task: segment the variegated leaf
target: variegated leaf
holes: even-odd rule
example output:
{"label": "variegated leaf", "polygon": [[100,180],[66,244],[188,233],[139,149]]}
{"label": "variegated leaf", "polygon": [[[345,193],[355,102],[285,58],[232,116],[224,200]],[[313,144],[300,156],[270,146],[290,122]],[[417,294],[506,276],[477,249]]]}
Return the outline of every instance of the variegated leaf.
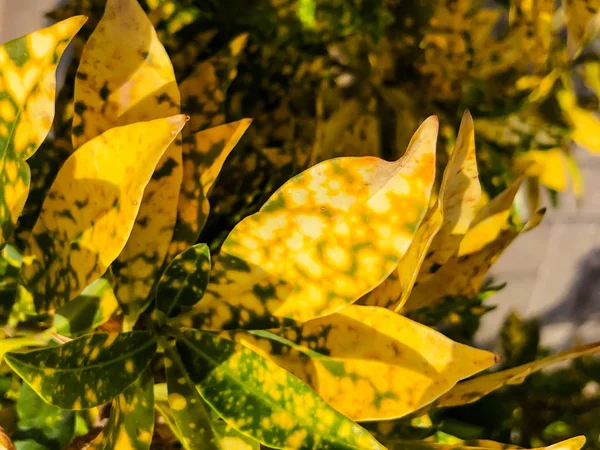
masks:
{"label": "variegated leaf", "polygon": [[4,361],[47,402],[63,409],[79,410],[91,408],[108,402],[121,393],[136,380],[149,363],[156,350],[156,342],[150,332],[135,331],[127,333],[96,333],[87,335],[58,346],[24,353],[7,353]]}
{"label": "variegated leaf", "polygon": [[108,422],[100,434],[89,444],[88,450],[110,450],[114,449],[133,450],[148,450],[152,440],[155,420],[154,413],[154,398],[152,373],[147,369],[142,372],[139,378],[119,395],[113,402],[111,406],[111,414]]}
{"label": "variegated leaf", "polygon": [[[211,333],[194,330],[184,330],[177,339],[177,351],[193,383],[206,402],[227,422],[235,428],[268,446],[277,448],[306,449],[318,448],[323,449],[384,449],[366,430],[332,408],[306,385],[271,361],[240,345]],[[186,399],[181,399],[184,407]]]}
{"label": "variegated leaf", "polygon": [[55,112],[56,68],[66,47],[87,19],[82,16],[77,16],[9,42],[0,47],[0,247],[4,245],[12,231],[23,208],[29,191],[30,177],[30,169],[25,161],[34,154],[46,137],[51,127]]}
{"label": "variegated leaf", "polygon": [[32,263],[23,265],[21,273],[25,282],[31,286],[39,313],[58,307],[77,296],[88,284],[101,276],[124,248],[139,210],[145,188],[160,158],[185,124],[186,117],[182,115],[114,128],[93,139],[73,153],[62,167],[48,193],[41,212],[25,251],[25,256],[30,257]]}
{"label": "variegated leaf", "polygon": [[53,327],[56,333],[67,336],[77,336],[94,329],[107,322],[118,309],[118,303],[113,291],[110,281],[104,278],[99,278],[83,289],[79,296],[56,310],[53,319]]}
{"label": "variegated leaf", "polygon": [[600,353],[600,342],[590,344],[576,347],[517,367],[485,375],[460,383],[442,397],[436,402],[435,406],[440,407],[448,407],[462,405],[472,403],[494,391],[506,385],[513,385],[522,383],[530,374],[536,371],[541,370],[553,364],[586,355]]}
{"label": "variegated leaf", "polygon": [[198,302],[202,297],[209,281],[211,263],[209,247],[205,244],[196,244],[176,257],[167,268],[163,274],[157,286],[156,299],[157,308],[168,316],[172,316],[179,312],[181,307],[192,306]]}
{"label": "variegated leaf", "polygon": [[350,304],[381,283],[393,271],[408,248],[428,206],[435,168],[435,148],[438,126],[437,118],[431,117],[418,129],[404,157],[395,162],[387,162],[375,157],[347,157],[325,161],[291,179],[268,200],[259,212],[241,221],[226,239],[214,267],[204,298],[191,311],[177,318],[183,325],[214,330],[232,328],[258,329],[275,327],[279,324],[307,320],[332,313]]}
{"label": "variegated leaf", "polygon": [[[73,143],[76,148],[113,127],[171,116],[180,113],[180,96],[171,62],[152,25],[137,0],[109,0],[103,17],[84,48],[75,83],[75,115],[73,123]],[[113,268],[116,283],[115,292],[124,312],[135,318],[147,304],[150,291],[157,280],[171,240],[177,216],[177,204],[183,175],[181,143],[176,139],[160,158],[151,180],[146,187],[137,218],[126,245],[114,263]]]}
{"label": "variegated leaf", "polygon": [[[445,444],[422,441],[391,440],[386,443],[388,450],[479,450],[500,449],[509,449],[522,448],[507,444],[503,444],[490,442],[481,442],[487,445],[470,445],[469,443],[459,444]],[[584,436],[578,436],[549,446],[532,449],[530,450],[579,450],[585,445],[586,439]]]}
{"label": "variegated leaf", "polygon": [[449,390],[459,381],[488,368],[497,362],[497,355],[460,344],[427,327],[384,308],[352,305],[335,314],[309,321],[299,326],[273,331],[227,332],[231,338],[269,358],[307,383],[326,401],[337,410],[355,421],[383,420],[401,417],[428,404]]}
{"label": "variegated leaf", "polygon": [[237,144],[252,121],[248,119],[226,124],[207,129],[185,138],[183,146],[183,180],[177,208],[178,212],[176,225],[169,251],[167,263],[177,254],[197,242],[210,210],[208,195],[225,161],[230,153]]}

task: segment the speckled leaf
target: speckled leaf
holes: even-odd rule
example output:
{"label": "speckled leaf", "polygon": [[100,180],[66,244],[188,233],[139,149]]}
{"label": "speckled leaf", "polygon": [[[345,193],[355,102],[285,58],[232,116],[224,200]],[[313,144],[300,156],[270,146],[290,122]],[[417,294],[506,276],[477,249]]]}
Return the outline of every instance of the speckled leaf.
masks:
{"label": "speckled leaf", "polygon": [[506,385],[513,385],[522,383],[530,374],[536,371],[541,370],[553,364],[586,355],[600,353],[600,342],[596,342],[591,344],[580,346],[513,368],[485,375],[460,383],[438,400],[435,405],[438,407],[448,407],[462,405],[472,403],[494,391]]}
{"label": "speckled leaf", "polygon": [[467,110],[463,116],[456,143],[444,172],[438,200],[443,218],[443,225],[432,241],[418,277],[419,282],[424,281],[453,255],[470,226],[475,216],[481,195],[481,187],[479,182],[475,149],[475,142],[473,121],[470,114]]}
{"label": "speckled leaf", "polygon": [[460,344],[427,327],[384,308],[352,305],[335,314],[309,321],[300,326],[285,328],[273,333],[265,331],[229,332],[232,338],[266,356],[307,383],[328,403],[343,414],[357,421],[390,419],[401,417],[431,402],[449,390],[459,381],[488,368],[497,362],[497,355]]}
{"label": "speckled leaf", "polygon": [[150,370],[146,368],[138,379],[113,401],[111,408],[111,414],[108,422],[102,431],[91,443],[87,450],[110,450],[114,449],[133,450],[149,450],[152,439],[154,427],[154,404],[153,379]]}
{"label": "speckled leaf", "polygon": [[186,329],[177,339],[177,351],[192,381],[202,396],[219,415],[235,428],[268,446],[278,448],[307,449],[317,448],[324,449],[384,449],[366,430],[332,408],[301,381],[271,361],[240,345],[211,333]]}
{"label": "speckled leaf", "polygon": [[[175,115],[180,112],[180,96],[171,62],[152,25],[137,0],[109,0],[103,17],[84,48],[75,83],[75,114],[73,122],[73,141],[76,148],[96,136],[113,127]],[[159,160],[152,178],[146,187],[137,218],[126,245],[114,263],[113,268],[116,283],[115,292],[124,312],[135,317],[147,304],[150,292],[158,278],[173,234],[177,216],[177,200],[180,192],[183,171],[181,143],[177,140],[172,143]]]}
{"label": "speckled leaf", "polygon": [[204,130],[185,138],[183,146],[183,180],[177,208],[178,208],[177,222],[175,228],[167,259],[168,262],[179,252],[196,243],[209,213],[210,205],[207,197],[227,157],[239,141],[252,121],[246,119],[240,121],[226,124]]}
{"label": "speckled leaf", "polygon": [[165,361],[168,391],[168,400],[172,417],[178,430],[182,445],[187,450],[220,450],[222,446],[209,413],[210,408],[205,402],[190,379],[178,354],[172,349],[168,347],[165,351],[166,357]]}
{"label": "speckled leaf", "polygon": [[24,353],[6,353],[5,360],[14,371],[20,376],[47,402],[60,408],[76,410],[87,409],[106,403],[124,391],[140,374],[148,365],[156,349],[156,342],[151,333],[137,331],[126,333],[96,333],[87,335],[58,346]]}
{"label": "speckled leaf", "polygon": [[178,116],[114,128],[93,139],[80,148],[65,162],[46,196],[41,212],[25,251],[25,256],[32,257],[31,263],[23,266],[22,275],[25,282],[31,286],[39,313],[57,307],[77,296],[89,283],[102,276],[124,247],[138,212],[145,188],[159,159],[185,124],[185,116]]}
{"label": "speckled leaf", "polygon": [[75,427],[76,413],[72,411],[64,411],[45,402],[28,385],[24,383],[21,388],[20,394],[16,404],[17,413],[19,418],[17,430],[13,436],[15,440],[25,439],[29,437],[35,437],[38,442],[45,445],[48,449],[63,449],[71,440],[75,431]]}
{"label": "speckled leaf", "polygon": [[45,347],[50,339],[46,336],[40,335],[41,336],[27,337],[23,337],[7,338],[5,337],[0,340],[0,363],[2,362],[5,354],[18,349],[22,349],[28,347]]}
{"label": "speckled leaf", "polygon": [[396,270],[382,283],[360,300],[362,304],[398,309],[406,302],[415,282],[422,282],[429,277],[451,257],[458,247],[473,219],[480,200],[481,188],[478,178],[477,163],[475,156],[473,121],[469,112],[465,111],[454,150],[444,171],[439,196],[435,204],[428,212],[417,232],[406,254],[401,260]]}
{"label": "speckled leaf", "polygon": [[[502,253],[519,234],[535,228],[541,221],[545,213],[545,208],[536,212],[532,218],[522,227],[509,227],[500,231],[492,242],[482,242],[480,247],[464,254],[459,251],[430,278],[414,288],[402,310],[404,312],[430,306],[442,300],[447,296],[464,296],[473,298],[478,294],[488,270]],[[470,235],[468,231],[466,238]]]}
{"label": "speckled leaf", "polygon": [[231,83],[237,74],[237,68],[238,58],[247,43],[247,35],[243,34],[235,38],[221,51],[207,60],[195,65],[193,72],[180,84],[182,103],[182,111],[191,116],[189,128],[189,133],[195,133],[204,129],[221,125],[225,122],[225,95]]}
{"label": "speckled leaf", "polygon": [[24,206],[28,194],[30,181],[30,169],[25,161],[34,154],[46,137],[51,127],[55,112],[54,104],[56,89],[56,68],[65,48],[87,19],[82,16],[77,16],[9,42],[0,47],[0,248],[5,243],[11,233]]}
{"label": "speckled leaf", "polygon": [[[499,449],[507,449],[522,448],[506,444],[485,442],[487,445],[476,446],[468,443],[462,444],[445,444],[422,441],[390,440],[386,445],[389,450],[489,450],[490,448]],[[545,447],[536,448],[530,450],[579,450],[585,445],[586,439],[584,436],[579,436]]]}
{"label": "speckled leaf", "polygon": [[192,306],[202,298],[209,280],[211,264],[210,251],[206,244],[197,244],[177,256],[171,263],[163,274],[157,286],[156,299],[157,308],[168,316],[178,312],[180,306]]}
{"label": "speckled leaf", "polygon": [[431,116],[418,129],[405,155],[396,162],[387,162],[375,157],[345,157],[325,161],[291,179],[267,201],[259,212],[242,220],[228,236],[217,259],[204,297],[191,312],[181,316],[181,324],[208,329],[245,328],[273,328],[286,319],[302,321],[332,313],[355,301],[378,285],[393,271],[408,248],[428,206],[435,168],[435,150],[438,126],[437,118]]}
{"label": "speckled leaf", "polygon": [[83,290],[80,295],[68,303],[57,309],[53,318],[53,327],[56,333],[67,336],[76,336],[94,329],[108,321],[118,308],[118,303],[110,283],[107,279],[101,278],[94,281]]}
{"label": "speckled leaf", "polygon": [[232,449],[241,450],[260,450],[261,447],[259,442],[239,432],[234,428],[225,422],[223,421],[216,421],[214,427],[216,430],[219,437],[222,448],[226,450]]}

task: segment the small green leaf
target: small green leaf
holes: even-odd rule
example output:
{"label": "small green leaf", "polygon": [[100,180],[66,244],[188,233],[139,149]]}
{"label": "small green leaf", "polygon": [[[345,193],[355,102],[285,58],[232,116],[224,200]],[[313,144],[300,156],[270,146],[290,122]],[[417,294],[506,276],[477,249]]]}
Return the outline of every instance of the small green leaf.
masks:
{"label": "small green leaf", "polygon": [[68,336],[76,336],[94,329],[109,320],[118,307],[118,303],[110,283],[107,279],[101,278],[96,280],[86,287],[79,296],[68,303],[59,308],[54,315],[53,326],[57,333]]}
{"label": "small green leaf", "polygon": [[161,278],[158,285],[156,298],[157,304],[157,308],[162,311],[168,316],[172,315],[171,313],[179,309],[178,306],[192,306],[200,300],[203,295],[209,280],[211,263],[210,254],[210,250],[206,244],[197,244],[180,254],[173,260],[164,273]]}
{"label": "small green leaf", "polygon": [[115,399],[112,405],[110,418],[106,426],[90,445],[87,450],[110,450],[114,449],[139,450],[148,450],[152,440],[154,425],[154,404],[153,379],[150,370],[145,370],[137,380]]}
{"label": "small green leaf", "polygon": [[71,411],[65,411],[48,404],[41,399],[27,384],[23,384],[16,405],[17,413],[19,418],[18,427],[14,437],[16,440],[23,439],[33,439],[47,448],[53,450],[62,450],[70,441],[74,435],[75,427],[75,413]]}
{"label": "small green leaf", "polygon": [[170,348],[165,349],[166,357],[165,361],[168,390],[168,399],[172,418],[179,431],[178,435],[185,450],[217,450],[221,449],[218,436],[213,428],[213,424],[209,412],[210,408],[201,397],[188,375],[184,366],[176,352]]}
{"label": "small green leaf", "polygon": [[[276,448],[321,449],[384,449],[381,445],[364,429],[332,408],[305,384],[288,372],[258,354],[235,343],[211,333],[194,330],[186,330],[180,334],[177,343],[177,351],[193,383],[206,402],[231,426],[268,446]],[[188,400],[182,397],[180,407],[185,407]]]}
{"label": "small green leaf", "polygon": [[156,342],[150,332],[137,331],[126,333],[96,333],[84,336],[59,346],[25,353],[7,353],[5,359],[9,366],[31,386],[46,402],[64,409],[78,410],[91,408],[106,403],[124,391],[148,365],[156,349]]}

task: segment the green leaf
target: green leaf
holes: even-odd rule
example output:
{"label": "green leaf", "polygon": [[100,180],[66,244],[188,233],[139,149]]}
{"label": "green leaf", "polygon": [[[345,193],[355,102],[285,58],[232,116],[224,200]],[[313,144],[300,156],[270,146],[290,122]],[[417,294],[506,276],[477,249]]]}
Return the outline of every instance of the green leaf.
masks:
{"label": "green leaf", "polygon": [[96,280],[86,287],[79,296],[61,307],[56,311],[53,320],[53,326],[56,333],[67,336],[76,336],[94,329],[109,320],[118,307],[118,303],[116,299],[110,282],[106,278],[101,278]]}
{"label": "green leaf", "polygon": [[177,312],[180,306],[192,306],[199,301],[203,295],[209,280],[211,264],[210,251],[206,244],[198,244],[193,246],[179,255],[172,261],[163,274],[160,280],[157,288],[156,297],[157,308],[168,316],[173,316],[172,312]]}
{"label": "green leaf", "polygon": [[25,382],[22,386],[20,394],[16,404],[17,413],[19,418],[18,427],[14,437],[15,440],[24,439],[32,439],[52,450],[62,450],[70,441],[74,435],[76,414],[75,412],[62,410],[43,401]]}
{"label": "green leaf", "polygon": [[156,349],[156,341],[150,332],[135,331],[126,333],[96,333],[84,336],[59,346],[25,353],[9,353],[4,357],[10,367],[34,389],[46,402],[64,409],[78,410],[91,408],[108,402],[125,390],[148,365]]}
{"label": "green leaf", "polygon": [[221,447],[226,450],[234,448],[238,450],[260,450],[260,444],[258,441],[254,440],[249,437],[244,435],[228,424],[224,421],[215,421],[213,426],[216,430],[220,440]]}
{"label": "green leaf", "polygon": [[220,440],[213,427],[213,422],[209,414],[210,407],[206,404],[187,374],[186,370],[177,353],[168,346],[165,350],[166,356],[165,362],[168,391],[168,400],[172,417],[179,431],[178,435],[184,448],[188,450],[221,450]]}
{"label": "green leaf", "polygon": [[[386,444],[389,450],[473,450],[506,449],[522,448],[506,444],[502,444],[490,441],[479,441],[480,445],[469,445],[468,443],[446,444],[423,441],[391,440]],[[584,445],[586,440],[584,436],[578,436],[546,447],[533,449],[531,450],[580,450]]]}
{"label": "green leaf", "polygon": [[113,401],[109,421],[101,433],[91,443],[87,450],[110,450],[114,449],[135,450],[149,450],[152,439],[154,427],[154,403],[153,380],[151,372],[147,368],[138,379]]}
{"label": "green leaf", "polygon": [[[222,418],[239,431],[270,447],[309,449],[315,448],[328,449],[356,448],[365,449],[384,449],[381,445],[364,429],[332,408],[301,381],[271,361],[240,345],[211,333],[185,329],[178,337],[176,348],[190,378],[203,398]],[[188,399],[180,398],[181,406],[185,407]]]}
{"label": "green leaf", "polygon": [[46,137],[51,127],[55,112],[54,103],[56,88],[56,67],[66,47],[88,18],[77,16],[6,43],[0,47],[0,248],[4,245],[12,231],[23,208],[29,191],[30,177],[30,169],[25,161],[33,155]]}
{"label": "green leaf", "polygon": [[19,441],[15,441],[14,443],[16,450],[47,450],[49,449],[45,446],[33,440],[29,439],[25,440]]}

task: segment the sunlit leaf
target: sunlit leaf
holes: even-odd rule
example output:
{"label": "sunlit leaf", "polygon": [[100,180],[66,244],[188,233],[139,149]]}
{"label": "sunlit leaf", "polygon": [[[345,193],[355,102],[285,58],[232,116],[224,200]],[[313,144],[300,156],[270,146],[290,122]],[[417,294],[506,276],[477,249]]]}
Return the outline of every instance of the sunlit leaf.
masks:
{"label": "sunlit leaf", "polygon": [[23,266],[22,275],[25,282],[31,287],[39,313],[57,307],[74,298],[89,284],[103,274],[125,246],[140,206],[144,190],[161,156],[185,124],[185,116],[178,116],[114,128],[93,139],[77,150],[62,167],[47,195],[40,214],[24,254],[32,259],[32,263]]}
{"label": "sunlit leaf", "polygon": [[[502,253],[519,234],[535,228],[541,221],[545,213],[545,208],[536,212],[530,220],[522,227],[509,227],[501,231],[494,240],[488,243],[480,242],[481,246],[464,254],[459,251],[429,279],[414,288],[407,302],[403,307],[402,311],[406,312],[433,305],[441,301],[447,296],[464,296],[472,299],[478,294],[488,270]],[[465,240],[469,235],[468,231]]]}
{"label": "sunlit leaf", "polygon": [[46,337],[41,335],[37,337],[26,337],[4,338],[0,340],[0,363],[1,363],[6,353],[11,352],[15,350],[24,348],[29,347],[45,347],[50,339]]}
{"label": "sunlit leaf", "polygon": [[[381,445],[365,430],[332,408],[306,385],[271,361],[240,345],[211,333],[186,329],[177,339],[177,351],[192,381],[202,396],[220,416],[235,428],[270,447],[302,449],[319,448],[338,448],[383,449]],[[184,408],[187,400],[182,398],[181,403]]]}
{"label": "sunlit leaf", "polygon": [[436,407],[448,407],[472,403],[494,391],[506,385],[513,385],[522,383],[530,374],[554,364],[571,359],[590,354],[595,354],[600,352],[600,343],[595,343],[577,347],[516,367],[482,376],[460,383],[439,399],[436,403]]}
{"label": "sunlit leaf", "polygon": [[594,111],[590,111],[580,107],[575,96],[571,91],[564,89],[557,94],[558,101],[567,119],[572,126],[571,137],[576,144],[584,148],[592,153],[600,153],[600,118],[597,117]]}
{"label": "sunlit leaf", "polygon": [[154,426],[154,403],[153,382],[152,373],[148,369],[143,371],[139,378],[119,395],[113,402],[111,408],[111,414],[108,422],[102,431],[91,443],[87,450],[109,450],[116,449],[139,450],[149,450],[152,439]]}
{"label": "sunlit leaf", "polygon": [[565,190],[567,183],[566,173],[567,165],[563,151],[558,148],[545,150],[531,150],[516,157],[514,162],[516,169],[523,172],[530,177],[537,177],[542,185],[559,192]]}
{"label": "sunlit leaf", "polygon": [[6,353],[5,360],[9,366],[31,386],[46,402],[64,409],[80,410],[95,407],[111,400],[125,390],[140,374],[147,366],[156,349],[156,342],[150,333],[137,331],[128,333],[96,333],[87,335],[58,346],[24,353]]}
{"label": "sunlit leaf", "polygon": [[222,125],[204,130],[185,138],[183,146],[183,181],[177,207],[178,211],[177,221],[167,260],[169,261],[179,252],[196,243],[209,213],[210,205],[207,197],[227,157],[237,144],[250,124],[251,120],[243,120]]}
{"label": "sunlit leaf", "polygon": [[444,264],[455,252],[475,217],[480,200],[481,188],[478,177],[478,172],[475,151],[475,141],[473,121],[470,114],[467,110],[463,116],[456,143],[444,172],[438,201],[440,205],[443,222],[441,229],[437,233],[429,247],[427,256],[422,265],[418,280],[420,282],[427,279],[438,268]]}
{"label": "sunlit leaf", "polygon": [[325,161],[291,179],[268,200],[259,212],[241,221],[225,240],[215,265],[204,297],[191,312],[181,316],[181,324],[208,329],[241,328],[272,328],[286,319],[302,321],[332,313],[353,302],[378,285],[393,271],[408,248],[428,206],[435,166],[435,147],[438,125],[437,118],[431,117],[418,129],[404,157],[395,162],[387,162],[375,157],[347,157]]}
{"label": "sunlit leaf", "polygon": [[193,246],[176,257],[167,268],[161,278],[157,287],[156,298],[157,308],[168,316],[173,312],[177,312],[177,308],[183,306],[192,306],[200,300],[203,295],[209,280],[211,264],[209,247],[205,244],[198,244]]}
{"label": "sunlit leaf", "polygon": [[65,48],[87,19],[82,16],[77,16],[9,42],[0,47],[0,226],[0,248],[4,244],[11,233],[23,208],[29,191],[30,177],[30,169],[25,161],[32,156],[45,139],[51,127],[55,111],[54,104],[56,88],[56,68]]}
{"label": "sunlit leaf", "polygon": [[209,413],[210,408],[197,391],[177,353],[172,348],[167,348],[165,361],[168,391],[168,400],[172,417],[178,429],[181,442],[186,450],[218,450],[222,448],[212,420]]}
{"label": "sunlit leaf", "polygon": [[[73,143],[76,148],[113,127],[172,116],[180,112],[180,96],[171,62],[152,25],[137,0],[109,0],[103,17],[84,48],[75,83],[75,114],[73,124]],[[147,303],[150,292],[159,275],[173,232],[177,215],[177,204],[183,175],[181,143],[176,140],[170,145],[157,163],[153,176],[146,187],[137,218],[126,246],[116,260],[113,267],[116,282],[115,293],[125,313],[136,316]]]}
{"label": "sunlit leaf", "polygon": [[75,428],[75,412],[62,410],[45,402],[27,384],[23,384],[16,405],[17,413],[19,417],[18,428],[14,437],[15,440],[24,439],[31,437],[35,437],[38,442],[51,449],[63,449],[71,440],[74,434]]}
{"label": "sunlit leaf", "polygon": [[261,353],[309,384],[328,403],[343,414],[357,421],[398,418],[418,409],[434,400],[447,391],[459,381],[496,364],[497,355],[451,341],[438,332],[384,308],[352,305],[335,314],[309,321],[300,326],[287,328],[274,332],[230,332],[232,338]]}
{"label": "sunlit leaf", "polygon": [[[499,449],[507,449],[522,448],[507,444],[493,443],[488,443],[487,447],[484,445],[480,446],[465,444],[441,444],[423,441],[412,441],[398,440],[394,441],[390,440],[386,445],[389,450],[465,450],[488,450],[492,448]],[[585,444],[586,440],[584,436],[579,436],[545,447],[530,450],[580,450]]]}
{"label": "sunlit leaf", "polygon": [[94,329],[108,321],[118,308],[118,303],[110,283],[107,279],[101,278],[96,280],[84,289],[79,296],[56,310],[53,319],[53,327],[56,333],[67,336],[75,336]]}

